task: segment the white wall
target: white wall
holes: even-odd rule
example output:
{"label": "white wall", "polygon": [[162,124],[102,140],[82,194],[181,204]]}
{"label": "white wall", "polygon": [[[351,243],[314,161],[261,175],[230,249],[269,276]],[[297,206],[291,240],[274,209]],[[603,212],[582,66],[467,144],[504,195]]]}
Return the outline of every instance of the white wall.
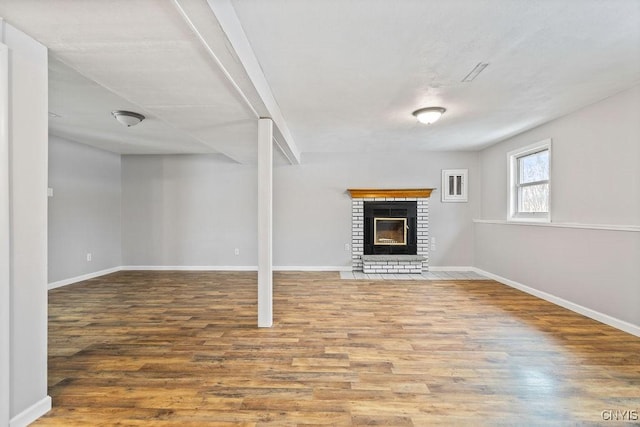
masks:
{"label": "white wall", "polygon": [[[121,266],[122,262],[121,243],[121,161],[119,155],[50,135],[49,142],[49,185],[53,190],[54,196],[49,198],[48,208],[49,232],[48,250],[49,258],[49,268],[48,277],[49,283],[55,282]],[[88,262],[86,257],[87,253],[91,253],[92,261]]]}
{"label": "white wall", "polygon": [[[431,235],[438,238],[438,249],[430,255],[431,265],[473,265],[473,217],[478,215],[477,153],[403,153],[305,154],[302,165],[277,167],[274,172],[274,265],[289,267],[349,267],[351,261],[350,252],[343,250],[351,237],[351,200],[346,190],[351,187],[440,187],[441,168],[469,168],[470,203],[441,203],[439,191],[434,192],[430,201]],[[194,155],[190,156],[123,156],[122,166],[123,186],[123,261],[125,265],[182,266],[256,266],[257,187],[255,167],[229,163],[219,156]],[[234,248],[240,248],[240,256],[234,255]]]}
{"label": "white wall", "polygon": [[[640,86],[638,86],[484,150],[480,155],[482,190],[481,220],[505,220],[507,210],[507,152],[515,148],[552,137],[551,204],[551,221],[557,224],[570,223],[640,227]],[[481,269],[636,326],[640,324],[640,232],[493,224],[480,222],[475,225],[475,265]]]}
{"label": "white wall", "polygon": [[[177,155],[165,156],[122,156],[122,241],[124,265],[147,266],[257,266],[256,238],[257,234],[257,178],[255,166],[244,166],[233,163],[218,155]],[[240,250],[239,256],[234,254],[235,247]]]}
{"label": "white wall", "polygon": [[640,143],[640,86],[631,89],[486,149],[480,155],[482,171],[482,219],[505,219],[507,208],[507,166],[506,153],[516,148],[552,137],[552,189],[551,198],[553,222],[573,222],[595,224],[619,224],[640,225]]}
{"label": "white wall", "polygon": [[[430,237],[438,239],[436,251],[430,253],[430,266],[470,266],[473,262],[473,237],[472,218],[478,214],[479,186],[477,180],[477,153],[426,152],[410,153],[390,153],[304,154],[302,165],[276,168],[274,175],[274,264],[278,266],[351,266],[351,253],[344,250],[344,245],[351,242],[351,199],[346,188],[437,188],[429,200]],[[469,203],[444,203],[440,202],[441,169],[469,168]]]}
{"label": "white wall", "polygon": [[47,396],[47,161],[48,91],[46,47],[5,23],[0,23],[2,42],[9,47],[9,132],[10,222],[10,396],[1,396],[10,401],[11,425],[22,425],[50,409],[50,400]]}

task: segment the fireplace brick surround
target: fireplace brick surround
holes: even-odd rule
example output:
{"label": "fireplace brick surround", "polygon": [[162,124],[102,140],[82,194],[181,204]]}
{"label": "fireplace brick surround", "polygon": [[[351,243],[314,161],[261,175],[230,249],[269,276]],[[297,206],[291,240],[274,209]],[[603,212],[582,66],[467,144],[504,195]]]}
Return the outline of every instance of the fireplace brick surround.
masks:
{"label": "fireplace brick surround", "polygon": [[[419,271],[428,271],[429,223],[429,197],[432,189],[399,189],[395,190],[381,189],[349,189],[352,199],[352,237],[351,241],[352,255],[352,271],[371,273],[415,273]],[[413,256],[401,256],[385,255],[383,259],[370,255],[364,256],[364,203],[369,201],[382,201],[386,202],[403,201],[415,201],[417,205],[417,254]]]}

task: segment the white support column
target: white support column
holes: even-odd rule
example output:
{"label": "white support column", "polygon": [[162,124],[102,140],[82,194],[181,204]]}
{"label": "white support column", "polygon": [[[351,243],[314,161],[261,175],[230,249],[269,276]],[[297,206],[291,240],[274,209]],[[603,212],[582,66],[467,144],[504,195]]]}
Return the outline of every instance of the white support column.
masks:
{"label": "white support column", "polygon": [[272,296],[273,274],[272,249],[272,216],[273,182],[273,121],[268,118],[260,118],[258,124],[258,327],[271,327],[273,322]]}
{"label": "white support column", "polygon": [[[9,424],[10,416],[10,278],[10,230],[9,207],[9,157],[8,124],[8,47],[0,42],[0,425],[4,426]],[[0,29],[2,24],[0,19]]]}

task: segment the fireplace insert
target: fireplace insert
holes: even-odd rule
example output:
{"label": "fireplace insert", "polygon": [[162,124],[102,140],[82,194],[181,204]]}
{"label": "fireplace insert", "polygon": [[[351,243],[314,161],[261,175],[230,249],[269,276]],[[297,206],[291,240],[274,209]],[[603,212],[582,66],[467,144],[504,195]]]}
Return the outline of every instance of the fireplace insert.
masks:
{"label": "fireplace insert", "polygon": [[396,254],[415,255],[417,251],[417,203],[400,201],[378,202],[366,202],[364,204],[364,255],[387,254]]}

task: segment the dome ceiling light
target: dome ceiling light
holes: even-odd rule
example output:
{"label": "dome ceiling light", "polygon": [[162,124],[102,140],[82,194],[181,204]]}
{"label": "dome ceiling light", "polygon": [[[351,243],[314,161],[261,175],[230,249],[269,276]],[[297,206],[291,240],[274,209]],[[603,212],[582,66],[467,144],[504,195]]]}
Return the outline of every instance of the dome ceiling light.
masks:
{"label": "dome ceiling light", "polygon": [[447,110],[442,107],[428,107],[426,108],[422,108],[417,110],[412,113],[420,122],[428,125],[433,123],[440,119],[441,115]]}
{"label": "dome ceiling light", "polygon": [[128,127],[134,126],[138,124],[145,119],[144,115],[138,113],[127,111],[118,110],[111,113],[117,121],[124,125]]}

